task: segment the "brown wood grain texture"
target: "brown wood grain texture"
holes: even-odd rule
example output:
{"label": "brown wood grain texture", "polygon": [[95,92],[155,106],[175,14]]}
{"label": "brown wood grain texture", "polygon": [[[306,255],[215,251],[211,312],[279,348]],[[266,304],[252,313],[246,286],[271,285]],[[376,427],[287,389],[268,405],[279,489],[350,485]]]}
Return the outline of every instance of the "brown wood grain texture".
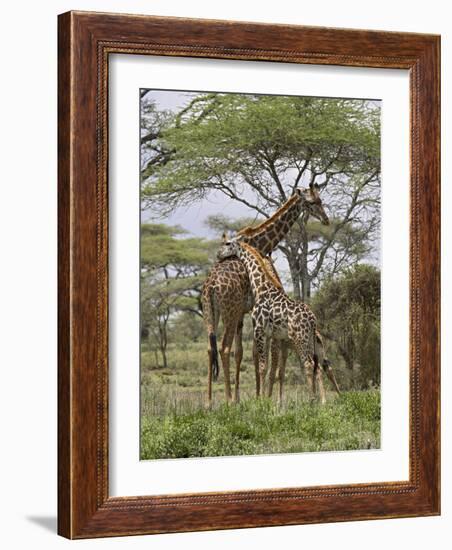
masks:
{"label": "brown wood grain texture", "polygon": [[[440,38],[433,35],[231,22],[82,12],[69,12],[59,16],[58,111],[58,207],[59,211],[58,280],[59,304],[58,327],[58,533],[73,538],[282,525],[439,514],[440,504],[439,376],[440,250],[439,78]],[[108,58],[111,53],[182,56],[405,69],[410,70],[411,133],[410,310],[410,481],[396,482],[184,495],[111,498],[108,491]]]}

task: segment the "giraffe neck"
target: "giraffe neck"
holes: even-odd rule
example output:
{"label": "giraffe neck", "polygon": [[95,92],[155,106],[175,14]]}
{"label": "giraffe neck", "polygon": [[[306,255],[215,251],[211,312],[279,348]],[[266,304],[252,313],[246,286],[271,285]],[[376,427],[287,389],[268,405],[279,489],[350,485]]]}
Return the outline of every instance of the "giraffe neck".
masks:
{"label": "giraffe neck", "polygon": [[275,278],[281,289],[283,289],[283,287],[282,282],[273,262],[270,257],[266,256],[268,257],[262,257],[262,258],[267,269],[272,275]]}
{"label": "giraffe neck", "polygon": [[281,283],[279,278],[275,277],[272,271],[267,266],[264,260],[257,250],[245,243],[242,243],[240,257],[247,271],[252,292],[255,298],[261,295],[277,290],[283,292]]}
{"label": "giraffe neck", "polygon": [[266,221],[254,228],[246,228],[239,232],[240,240],[250,245],[255,248],[264,256],[269,255],[274,250],[281,240],[285,238],[294,223],[300,215],[303,209],[304,201],[300,195],[294,195]]}

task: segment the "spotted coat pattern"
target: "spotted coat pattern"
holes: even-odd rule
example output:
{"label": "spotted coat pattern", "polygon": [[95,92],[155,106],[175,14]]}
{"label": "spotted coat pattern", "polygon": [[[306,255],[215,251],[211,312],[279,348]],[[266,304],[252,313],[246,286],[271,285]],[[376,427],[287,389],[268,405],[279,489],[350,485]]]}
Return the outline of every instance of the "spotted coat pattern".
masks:
{"label": "spotted coat pattern", "polygon": [[[270,388],[273,385],[277,363],[277,355],[281,349],[282,362],[280,369],[280,398],[282,398],[282,385],[284,380],[285,364],[287,357],[287,347],[289,343],[293,346],[306,372],[311,392],[314,396],[319,391],[321,401],[325,402],[325,395],[319,363],[318,351],[324,352],[320,335],[318,334],[316,317],[308,305],[300,301],[293,300],[286,295],[279,280],[275,278],[273,273],[269,271],[259,252],[248,244],[235,241],[230,241],[223,244],[219,252],[220,257],[236,256],[240,258],[247,271],[254,300],[251,316],[253,321],[254,337],[259,368],[260,386],[264,388],[268,359],[268,342],[272,341],[272,367],[270,375]],[[339,390],[327,358],[323,357],[323,366],[337,391]]]}
{"label": "spotted coat pattern", "polygon": [[234,395],[234,400],[239,401],[239,379],[240,367],[243,354],[242,335],[244,315],[252,309],[252,297],[247,272],[242,262],[236,257],[229,257],[216,263],[211,269],[202,289],[201,300],[204,320],[209,338],[208,356],[209,360],[208,375],[208,402],[212,402],[212,379],[218,377],[218,368],[216,344],[216,336],[220,319],[222,318],[224,329],[220,352],[222,361],[225,386],[225,394],[227,402],[231,399],[230,366],[230,353],[232,345],[235,338],[235,361],[236,369]]}
{"label": "spotted coat pattern", "polygon": [[[223,367],[226,401],[232,400],[230,377],[230,356],[232,345],[235,339],[235,377],[234,400],[239,401],[239,389],[240,367],[243,354],[242,335],[244,315],[252,309],[252,299],[247,272],[239,259],[230,257],[225,261],[221,261],[214,264],[203,286],[201,300],[205,324],[208,335],[208,404],[212,402],[212,379],[218,375],[218,365],[216,336],[220,318],[222,318],[224,329],[220,352]],[[270,254],[287,234],[295,221],[303,214],[304,222],[311,214],[325,224],[329,223],[320,198],[318,186],[313,186],[309,189],[298,189],[270,218],[254,228],[248,227],[238,232],[238,238],[256,248],[265,256]],[[260,388],[257,360],[255,360],[256,376],[256,391],[259,396]]]}

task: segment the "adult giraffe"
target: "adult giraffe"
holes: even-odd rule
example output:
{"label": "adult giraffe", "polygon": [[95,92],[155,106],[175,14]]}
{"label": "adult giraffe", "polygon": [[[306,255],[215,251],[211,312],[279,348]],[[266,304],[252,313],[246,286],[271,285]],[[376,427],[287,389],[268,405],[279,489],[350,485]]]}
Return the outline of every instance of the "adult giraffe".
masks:
{"label": "adult giraffe", "polygon": [[[239,390],[240,368],[243,355],[242,335],[244,315],[252,309],[252,296],[247,272],[242,262],[237,257],[229,257],[214,264],[202,288],[201,300],[204,320],[208,336],[208,405],[212,403],[212,379],[217,379],[219,367],[216,335],[220,318],[222,319],[224,329],[220,352],[224,373],[225,395],[228,402],[232,399],[230,376],[230,351],[235,338],[235,381],[234,400],[239,402]],[[267,220],[255,227],[247,227],[238,232],[236,239],[255,247],[263,257],[269,256],[279,243],[288,233],[293,224],[302,214],[305,222],[311,215],[327,226],[330,222],[324,210],[319,192],[320,188],[316,183],[305,189],[296,189],[292,196]],[[257,393],[260,393],[259,377],[257,377]]]}

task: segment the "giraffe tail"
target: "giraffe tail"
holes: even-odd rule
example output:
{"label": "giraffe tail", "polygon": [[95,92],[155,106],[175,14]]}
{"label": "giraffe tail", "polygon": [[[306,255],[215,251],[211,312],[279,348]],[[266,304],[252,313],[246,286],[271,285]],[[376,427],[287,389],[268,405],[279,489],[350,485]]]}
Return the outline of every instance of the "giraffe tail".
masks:
{"label": "giraffe tail", "polygon": [[316,351],[317,333],[316,329],[314,326],[313,333],[314,331],[313,338],[313,352],[314,372],[315,375],[318,372],[319,368],[319,359],[318,355]]}
{"label": "giraffe tail", "polygon": [[217,380],[218,379],[219,371],[218,354],[216,334],[214,333],[210,333],[209,338],[212,355],[212,374],[213,380]]}
{"label": "giraffe tail", "polygon": [[216,323],[215,320],[215,308],[213,300],[213,293],[211,289],[204,297],[203,295],[202,304],[203,313],[208,333],[211,361],[212,376],[213,380],[217,380],[219,375],[219,368],[218,355],[217,340],[215,332]]}

